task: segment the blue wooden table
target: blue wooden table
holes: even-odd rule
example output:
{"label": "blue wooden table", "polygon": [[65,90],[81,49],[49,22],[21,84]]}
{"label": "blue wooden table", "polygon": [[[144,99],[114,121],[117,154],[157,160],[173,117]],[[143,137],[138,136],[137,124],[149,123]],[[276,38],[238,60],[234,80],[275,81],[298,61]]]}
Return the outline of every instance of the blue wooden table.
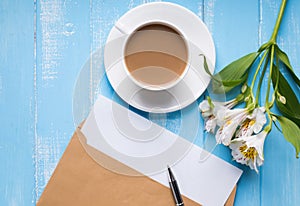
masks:
{"label": "blue wooden table", "polygon": [[[147,1],[135,0],[110,1],[50,0],[0,0],[0,123],[1,127],[0,138],[0,206],[34,205],[40,196],[66,147],[71,137],[75,127],[73,121],[72,107],[73,89],[79,72],[91,55],[105,43],[108,33],[116,20],[128,10]],[[280,0],[249,0],[245,1],[237,0],[211,0],[179,1],[174,2],[186,7],[203,19],[211,33],[215,42],[217,55],[216,70],[218,71],[232,61],[241,56],[256,50],[264,42],[270,37],[280,4]],[[299,205],[300,199],[300,162],[295,157],[294,149],[277,130],[273,129],[265,144],[265,163],[258,174],[247,168],[232,162],[229,149],[219,145],[213,152],[223,159],[234,164],[243,169],[244,173],[238,185],[236,200],[236,205]],[[300,1],[294,0],[289,0],[279,33],[278,42],[280,46],[289,56],[297,75],[300,76]],[[98,90],[98,83],[90,79],[90,89],[92,94],[112,92],[107,80]],[[176,131],[176,112],[168,116],[170,122],[168,126],[172,131]],[[199,138],[203,137],[203,125],[199,125]]]}

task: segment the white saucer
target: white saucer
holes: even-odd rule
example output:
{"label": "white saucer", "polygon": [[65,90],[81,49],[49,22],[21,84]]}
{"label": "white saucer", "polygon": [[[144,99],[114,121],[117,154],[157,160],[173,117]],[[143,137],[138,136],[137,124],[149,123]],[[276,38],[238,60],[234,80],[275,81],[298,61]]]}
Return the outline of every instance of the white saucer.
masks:
{"label": "white saucer", "polygon": [[[209,62],[209,69],[213,74],[215,62],[215,47],[211,36],[205,24],[195,14],[183,7],[172,3],[162,2],[155,2],[141,5],[131,10],[122,16],[116,23],[110,32],[106,44],[104,54],[104,63],[107,76],[113,88],[120,97],[126,102],[132,106],[147,112],[162,113],[175,111],[183,108],[195,101],[204,91],[208,85],[210,80],[209,76],[205,71],[203,65],[203,57],[200,57],[199,54],[204,54]],[[181,30],[185,35],[191,46],[190,51],[191,57],[190,68],[181,82],[175,86],[167,90],[159,91],[152,91],[140,88],[127,76],[122,59],[122,50],[128,35],[123,33],[132,33],[136,28],[136,26],[146,21],[161,21],[168,22]],[[122,31],[119,27],[126,28],[126,32]]]}

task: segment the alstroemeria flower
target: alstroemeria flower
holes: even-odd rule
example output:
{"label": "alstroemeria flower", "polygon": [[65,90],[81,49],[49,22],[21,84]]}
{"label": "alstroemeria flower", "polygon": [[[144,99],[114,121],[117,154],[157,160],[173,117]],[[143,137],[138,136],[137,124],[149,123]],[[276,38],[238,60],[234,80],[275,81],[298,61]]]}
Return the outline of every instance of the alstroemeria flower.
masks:
{"label": "alstroemeria flower", "polygon": [[249,109],[246,108],[242,109],[236,109],[230,110],[230,109],[218,111],[217,118],[218,123],[220,126],[216,134],[216,139],[217,143],[221,143],[227,146],[230,144],[232,138],[240,123],[244,121],[248,114],[248,110]]}
{"label": "alstroemeria flower", "polygon": [[205,130],[209,132],[214,133],[217,125],[217,118],[213,115],[209,117],[205,122]]}
{"label": "alstroemeria flower", "polygon": [[260,132],[267,121],[265,113],[265,109],[264,107],[255,108],[252,114],[247,116],[246,120],[241,124],[241,126],[236,134],[237,137],[249,136],[253,134],[253,132],[256,134]]}
{"label": "alstroemeria flower", "polygon": [[218,122],[216,117],[218,112],[221,110],[225,110],[224,111],[231,108],[236,105],[237,102],[236,99],[231,100],[226,102],[223,102],[211,101],[211,105],[208,100],[205,100],[200,103],[199,108],[203,117],[205,120],[205,130],[209,132],[214,133]]}
{"label": "alstroemeria flower", "polygon": [[213,107],[211,107],[211,106],[208,101],[209,100],[204,100],[199,104],[199,108],[203,117],[203,118],[207,118],[212,115],[213,115]]}
{"label": "alstroemeria flower", "polygon": [[242,164],[248,165],[251,169],[254,169],[258,174],[258,171],[257,166],[261,166],[262,165],[264,160],[263,153],[264,142],[268,132],[264,131],[260,133],[255,135],[242,137],[234,139],[229,146],[232,150],[233,159]]}

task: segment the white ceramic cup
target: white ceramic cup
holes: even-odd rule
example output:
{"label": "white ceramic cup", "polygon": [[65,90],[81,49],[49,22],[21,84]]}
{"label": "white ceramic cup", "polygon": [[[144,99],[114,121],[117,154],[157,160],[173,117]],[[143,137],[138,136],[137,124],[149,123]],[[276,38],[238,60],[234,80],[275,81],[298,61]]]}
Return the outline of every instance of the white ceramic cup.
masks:
{"label": "white ceramic cup", "polygon": [[[153,91],[157,91],[166,90],[171,88],[178,84],[179,82],[183,80],[184,77],[189,69],[191,60],[190,49],[189,43],[186,38],[186,36],[183,31],[182,31],[175,25],[169,22],[162,20],[150,20],[152,21],[147,21],[143,22],[138,25],[135,26],[134,29],[128,30],[126,26],[117,22],[115,25],[116,30],[117,29],[125,35],[126,35],[122,50],[122,61],[123,67],[127,75],[130,79],[134,83],[141,88]],[[187,54],[186,55],[187,57],[185,61],[185,67],[182,73],[175,78],[170,81],[163,84],[149,84],[145,82],[140,81],[134,77],[130,71],[128,69],[127,65],[125,61],[125,52],[127,43],[135,32],[139,29],[146,26],[152,25],[154,24],[158,24],[169,27],[170,28],[178,33],[184,41],[186,49]],[[172,35],[176,35],[178,34],[174,34]]]}

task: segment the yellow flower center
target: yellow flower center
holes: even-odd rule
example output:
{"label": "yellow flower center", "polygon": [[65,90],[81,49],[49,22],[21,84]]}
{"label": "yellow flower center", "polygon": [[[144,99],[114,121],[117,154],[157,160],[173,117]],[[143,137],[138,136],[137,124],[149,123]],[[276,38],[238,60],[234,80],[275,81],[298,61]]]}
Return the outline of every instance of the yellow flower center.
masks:
{"label": "yellow flower center", "polygon": [[254,161],[254,159],[257,155],[258,154],[256,149],[253,147],[249,147],[248,149],[247,145],[243,144],[245,145],[242,145],[239,149],[242,154],[245,158],[248,158]]}
{"label": "yellow flower center", "polygon": [[252,120],[249,122],[249,126],[251,126],[255,124],[255,120]]}
{"label": "yellow flower center", "polygon": [[245,121],[244,122],[242,125],[242,127],[248,129],[249,127],[254,125],[255,124],[255,120],[250,120],[248,119]]}
{"label": "yellow flower center", "polygon": [[225,125],[230,125],[232,122],[232,120],[227,120],[229,121],[226,121]]}

